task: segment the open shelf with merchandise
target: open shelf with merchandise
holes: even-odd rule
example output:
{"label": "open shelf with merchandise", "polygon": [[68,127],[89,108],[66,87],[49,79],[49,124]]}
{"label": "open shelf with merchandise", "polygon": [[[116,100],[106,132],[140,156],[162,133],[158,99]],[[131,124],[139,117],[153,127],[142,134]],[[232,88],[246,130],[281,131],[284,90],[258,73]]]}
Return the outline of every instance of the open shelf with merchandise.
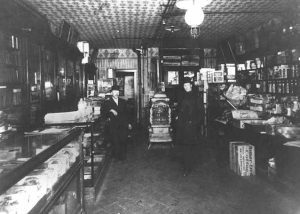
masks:
{"label": "open shelf with merchandise", "polygon": [[300,65],[299,56],[300,58],[299,50],[295,49],[290,49],[292,50],[279,51],[275,54],[271,55],[271,54],[260,57],[254,58],[250,60],[246,60],[244,65],[239,63],[237,66],[242,65],[245,69],[238,69],[239,77],[243,76],[248,75],[248,80],[245,80],[249,85],[250,81],[252,85],[255,85],[255,89],[256,93],[260,93],[276,95],[281,96],[290,95],[299,96],[300,72]]}

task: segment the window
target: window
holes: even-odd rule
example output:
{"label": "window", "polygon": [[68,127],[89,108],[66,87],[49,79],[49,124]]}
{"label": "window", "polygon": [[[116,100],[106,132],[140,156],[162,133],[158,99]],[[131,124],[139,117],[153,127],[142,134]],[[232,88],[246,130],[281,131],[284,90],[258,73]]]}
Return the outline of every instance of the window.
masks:
{"label": "window", "polygon": [[168,71],[167,82],[168,80],[168,85],[178,85],[179,83],[179,72],[177,71]]}

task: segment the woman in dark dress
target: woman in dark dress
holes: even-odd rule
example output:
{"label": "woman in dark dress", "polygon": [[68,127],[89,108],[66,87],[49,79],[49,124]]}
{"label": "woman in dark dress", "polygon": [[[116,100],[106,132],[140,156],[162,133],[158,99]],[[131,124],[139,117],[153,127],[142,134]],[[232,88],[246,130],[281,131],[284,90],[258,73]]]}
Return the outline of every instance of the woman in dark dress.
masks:
{"label": "woman in dark dress", "polygon": [[191,171],[194,160],[195,151],[195,145],[199,143],[199,135],[200,131],[199,126],[203,116],[203,112],[201,103],[200,99],[197,94],[192,91],[192,83],[190,78],[184,78],[184,83],[183,85],[184,91],[178,102],[178,112],[176,132],[176,139],[178,144],[181,145],[182,149],[183,156],[182,157],[184,173],[184,176],[188,175]]}

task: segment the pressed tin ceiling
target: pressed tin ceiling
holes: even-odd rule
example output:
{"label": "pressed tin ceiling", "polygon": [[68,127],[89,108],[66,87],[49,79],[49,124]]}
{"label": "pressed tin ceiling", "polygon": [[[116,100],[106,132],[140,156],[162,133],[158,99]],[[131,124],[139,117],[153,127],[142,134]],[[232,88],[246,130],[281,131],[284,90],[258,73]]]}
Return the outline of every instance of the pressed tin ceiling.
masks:
{"label": "pressed tin ceiling", "polygon": [[[58,27],[64,20],[76,28],[80,35],[80,40],[88,41],[93,46],[97,48],[137,48],[143,46],[163,46],[163,43],[172,40],[190,40],[189,27],[184,20],[184,11],[177,8],[175,5],[176,0],[19,0],[37,10],[47,18],[52,25]],[[288,17],[290,6],[299,0],[212,0],[212,3],[204,8],[205,18],[203,23],[200,27],[200,35],[197,41],[205,46],[209,46],[229,37],[230,35],[238,33],[243,34],[252,29],[273,18],[280,17]],[[181,29],[172,33],[164,29],[171,26]],[[167,24],[162,24],[163,19]]]}

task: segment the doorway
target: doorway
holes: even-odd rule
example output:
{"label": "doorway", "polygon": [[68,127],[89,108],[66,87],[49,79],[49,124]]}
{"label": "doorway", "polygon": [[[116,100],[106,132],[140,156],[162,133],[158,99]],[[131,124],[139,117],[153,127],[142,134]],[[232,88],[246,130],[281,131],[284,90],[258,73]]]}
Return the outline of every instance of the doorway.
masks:
{"label": "doorway", "polygon": [[140,118],[138,114],[139,107],[138,102],[139,102],[138,98],[137,77],[137,70],[136,70],[117,69],[115,74],[116,78],[117,85],[119,86],[120,90],[120,97],[126,100],[127,100],[127,105],[129,113],[130,123],[133,124],[139,123]]}

